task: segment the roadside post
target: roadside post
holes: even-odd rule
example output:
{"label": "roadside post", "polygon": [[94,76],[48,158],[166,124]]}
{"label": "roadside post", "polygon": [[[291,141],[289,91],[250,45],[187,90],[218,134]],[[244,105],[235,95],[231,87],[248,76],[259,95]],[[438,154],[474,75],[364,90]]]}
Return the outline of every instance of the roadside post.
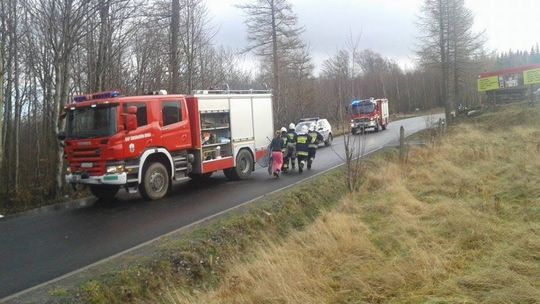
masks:
{"label": "roadside post", "polygon": [[400,160],[403,162],[405,159],[405,133],[404,128],[402,125],[400,128]]}

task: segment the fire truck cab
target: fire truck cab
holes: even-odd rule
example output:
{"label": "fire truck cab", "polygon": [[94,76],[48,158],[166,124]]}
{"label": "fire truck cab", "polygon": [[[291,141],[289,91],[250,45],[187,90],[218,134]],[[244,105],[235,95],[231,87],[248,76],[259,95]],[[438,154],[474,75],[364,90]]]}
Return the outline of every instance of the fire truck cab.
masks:
{"label": "fire truck cab", "polygon": [[214,172],[222,170],[229,179],[235,180],[248,178],[254,169],[255,161],[264,157],[268,141],[273,135],[272,101],[269,91],[199,91],[193,95],[165,95],[122,96],[116,91],[74,97],[72,102],[65,107],[67,121],[65,133],[61,137],[65,140],[64,152],[67,163],[66,181],[73,185],[81,184],[89,186],[92,193],[98,198],[107,199],[113,198],[122,187],[131,192],[139,192],[144,198],[153,200],[162,198],[170,188],[172,181],[186,178],[201,179],[207,178]]}
{"label": "fire truck cab", "polygon": [[368,129],[372,129],[377,133],[382,127],[382,130],[386,130],[389,122],[389,116],[388,99],[377,99],[371,98],[364,100],[353,100],[350,107],[351,115],[351,133],[354,134],[363,133]]}

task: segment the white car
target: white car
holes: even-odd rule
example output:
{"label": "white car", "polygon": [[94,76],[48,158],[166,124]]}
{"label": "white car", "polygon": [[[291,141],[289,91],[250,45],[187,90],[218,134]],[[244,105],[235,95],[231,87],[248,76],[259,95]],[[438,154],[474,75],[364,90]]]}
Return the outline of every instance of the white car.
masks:
{"label": "white car", "polygon": [[332,128],[330,124],[327,119],[320,119],[321,118],[317,117],[312,118],[304,118],[300,119],[300,120],[296,126],[296,131],[298,134],[304,125],[309,128],[314,123],[317,131],[323,136],[325,146],[331,146],[333,139]]}

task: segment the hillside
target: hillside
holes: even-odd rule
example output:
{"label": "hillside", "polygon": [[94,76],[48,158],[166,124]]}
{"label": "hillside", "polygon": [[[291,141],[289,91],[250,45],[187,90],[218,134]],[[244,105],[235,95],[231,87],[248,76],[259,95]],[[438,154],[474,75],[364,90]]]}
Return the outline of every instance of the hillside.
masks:
{"label": "hillside", "polygon": [[412,149],[407,164],[401,164],[392,152],[376,158],[361,191],[341,199],[334,209],[318,217],[314,223],[282,240],[274,241],[274,235],[264,236],[250,256],[239,259],[227,271],[222,282],[215,288],[197,290],[171,286],[167,293],[156,298],[166,303],[473,303],[538,303],[540,299],[540,126],[539,119],[540,109],[537,105],[533,110],[528,107],[512,107],[484,115],[454,127],[441,144],[433,147]]}

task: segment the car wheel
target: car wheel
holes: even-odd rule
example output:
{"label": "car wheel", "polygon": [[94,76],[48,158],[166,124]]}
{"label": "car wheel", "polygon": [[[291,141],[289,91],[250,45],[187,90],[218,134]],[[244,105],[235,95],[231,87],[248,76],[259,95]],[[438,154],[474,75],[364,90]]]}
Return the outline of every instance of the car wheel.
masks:
{"label": "car wheel", "polygon": [[332,144],[333,138],[332,133],[329,133],[327,140],[325,142],[325,146],[330,146]]}

